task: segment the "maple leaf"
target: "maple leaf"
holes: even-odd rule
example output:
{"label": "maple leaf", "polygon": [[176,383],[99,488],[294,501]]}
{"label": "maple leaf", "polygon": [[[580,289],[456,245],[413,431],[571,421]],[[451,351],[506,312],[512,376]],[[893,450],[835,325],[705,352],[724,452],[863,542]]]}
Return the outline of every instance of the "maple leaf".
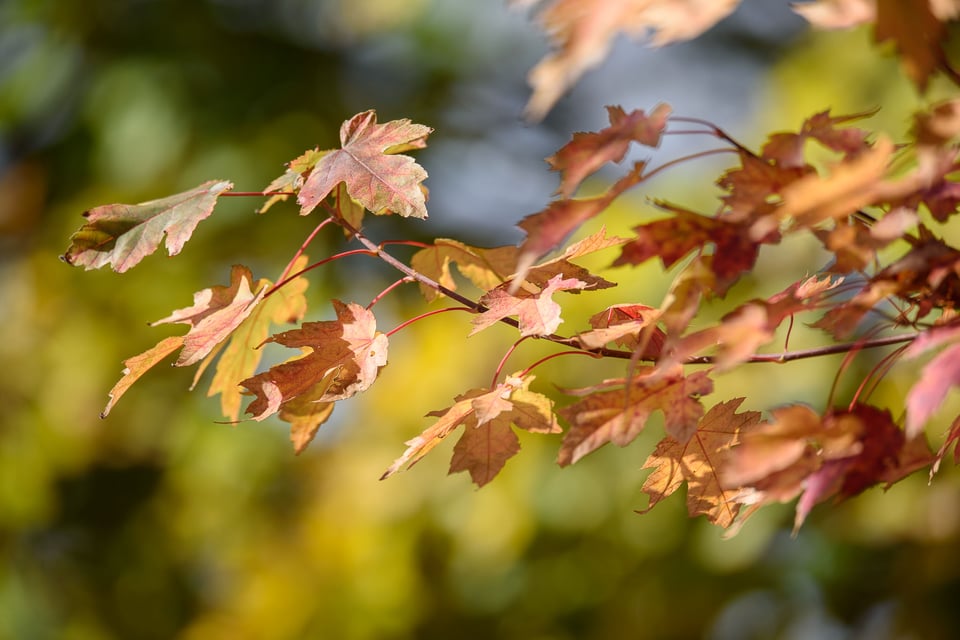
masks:
{"label": "maple leaf", "polygon": [[122,395],[141,377],[150,369],[183,345],[184,336],[171,336],[163,340],[153,347],[142,353],[127,359],[123,363],[125,367],[121,378],[108,393],[109,399],[108,403],[101,413],[101,418],[105,418]]}
{"label": "maple leaf", "polygon": [[642,431],[652,413],[658,410],[664,413],[666,432],[682,443],[687,443],[704,411],[698,397],[711,392],[713,384],[706,372],[699,371],[685,377],[679,374],[663,375],[651,367],[638,369],[629,380],[614,380],[605,382],[600,389],[594,388],[566,391],[570,394],[584,395],[583,399],[557,412],[572,426],[565,435],[558,459],[560,466],[566,466],[575,462],[610,441],[622,447],[633,441]]}
{"label": "maple leaf", "polygon": [[165,246],[170,256],[177,255],[200,222],[211,214],[219,196],[233,187],[232,183],[225,181],[209,181],[191,190],[164,198],[132,205],[115,204],[96,207],[82,214],[88,220],[71,238],[71,244],[61,258],[68,264],[82,266],[87,270],[96,269],[108,264],[119,274],[137,265],[143,258],[155,252],[166,235]]}
{"label": "maple leaf", "polygon": [[608,53],[612,40],[621,32],[635,38],[641,38],[654,31],[653,44],[659,46],[672,42],[694,38],[731,13],[739,5],[739,0],[621,0],[614,2],[603,0],[556,0],[540,13],[539,19],[553,42],[556,51],[548,55],[533,68],[528,77],[533,93],[526,109],[527,118],[541,120],[563,93],[586,71],[600,63]]}
{"label": "maple leaf", "polygon": [[655,309],[641,304],[622,304],[612,306],[590,318],[589,322],[594,329],[577,335],[578,340],[586,349],[596,349],[612,342],[632,350],[642,349],[642,359],[654,359],[658,357],[664,344],[665,333],[655,325],[660,313]]}
{"label": "maple leaf", "polygon": [[868,405],[856,404],[848,410],[832,411],[821,417],[811,409],[798,405],[775,410],[773,420],[744,435],[739,446],[734,447],[721,484],[728,489],[740,488],[739,502],[756,504],[791,500],[799,495],[794,526],[795,531],[801,526],[814,505],[836,495],[840,499],[853,496],[880,482],[892,482],[929,463],[931,456],[918,456],[917,451],[922,445],[906,438],[888,412]]}
{"label": "maple leaf", "polygon": [[253,278],[250,270],[241,265],[234,265],[231,271],[231,284],[227,286],[215,286],[200,291],[194,294],[194,302],[192,306],[175,311],[169,316],[153,322],[151,326],[169,323],[187,324],[191,327],[184,339],[184,347],[175,365],[180,366],[188,366],[200,361],[210,353],[243,322],[262,299],[267,290],[263,287],[255,294],[251,288]]}
{"label": "maple leaf", "polygon": [[713,251],[709,265],[716,277],[715,287],[718,293],[723,293],[743,272],[751,270],[758,256],[761,242],[774,243],[779,241],[779,234],[774,232],[759,240],[753,239],[750,234],[750,228],[746,223],[728,220],[724,217],[707,217],[665,202],[657,202],[658,206],[672,213],[672,217],[633,227],[636,237],[623,246],[621,254],[614,262],[615,266],[640,264],[654,257],[659,257],[665,268],[669,268],[692,252],[712,243]]}
{"label": "maple leaf", "polygon": [[[455,263],[459,271],[481,290],[488,291],[507,281],[516,270],[518,253],[517,246],[506,246],[487,249],[470,246],[455,240],[441,238],[434,241],[434,244],[415,253],[411,259],[411,268],[437,282],[446,288],[454,291],[458,288],[451,272],[450,265]],[[421,283],[421,292],[428,301],[432,301],[442,296],[440,292]]]}
{"label": "maple leaf", "polygon": [[648,116],[641,110],[635,110],[628,114],[619,106],[606,106],[611,126],[596,132],[583,132],[574,134],[571,141],[565,145],[554,155],[546,159],[552,169],[561,173],[559,192],[564,198],[570,198],[585,178],[594,173],[607,162],[621,162],[632,141],[651,147],[658,147],[671,110],[668,105],[658,104]]}
{"label": "maple leaf", "polygon": [[464,432],[454,449],[450,472],[468,471],[476,485],[482,486],[491,480],[503,467],[506,461],[519,451],[519,443],[510,425],[536,433],[557,433],[561,430],[553,414],[553,404],[546,396],[529,390],[529,385],[535,379],[533,375],[519,376],[514,374],[492,389],[474,389],[455,398],[455,404],[446,409],[428,414],[439,419],[418,436],[408,441],[406,451],[383,473],[381,480],[391,476],[403,467],[411,467],[458,427],[464,426]]}
{"label": "maple leaf", "polygon": [[560,245],[570,234],[588,220],[600,214],[624,191],[641,181],[644,163],[636,163],[630,173],[619,180],[603,194],[594,198],[557,200],[551,203],[545,210],[527,216],[516,225],[526,232],[527,236],[520,246],[517,270],[517,279],[522,279],[531,265],[539,258]]}
{"label": "maple leaf", "polygon": [[256,420],[262,420],[280,410],[284,404],[311,390],[322,381],[329,386],[322,395],[312,402],[332,402],[345,399],[365,390],[374,382],[379,371],[387,362],[388,341],[385,335],[377,331],[375,318],[370,311],[354,303],[345,304],[337,300],[332,300],[337,320],[305,323],[300,328],[274,335],[267,340],[289,347],[310,349],[306,355],[275,366],[240,383],[256,396],[246,410]]}
{"label": "maple leaf", "polygon": [[[254,308],[232,333],[222,352],[212,351],[201,364],[194,378],[194,387],[206,368],[219,353],[219,358],[207,395],[212,396],[220,393],[222,414],[230,421],[238,421],[242,399],[239,383],[254,374],[261,360],[263,351],[259,347],[268,338],[270,326],[301,321],[308,305],[304,294],[309,281],[301,276],[288,282],[282,287],[274,291]],[[304,268],[308,262],[307,256],[301,256],[290,269],[295,273]],[[273,284],[268,280],[262,279],[253,287],[259,291],[268,291]]]}
{"label": "maple leaf", "polygon": [[953,326],[932,329],[920,335],[906,350],[903,355],[909,360],[936,348],[943,348],[924,367],[919,379],[915,382],[906,397],[907,417],[905,430],[908,438],[915,438],[921,434],[924,426],[942,404],[949,390],[960,382],[960,327]]}
{"label": "maple leaf", "polygon": [[873,276],[859,293],[848,301],[832,309],[812,326],[830,331],[836,338],[844,338],[850,335],[868,312],[887,297],[895,295],[917,306],[916,318],[922,318],[935,308],[954,309],[960,302],[960,252],[923,231],[921,240],[915,243],[905,255]]}
{"label": "maple leaf", "polygon": [[455,445],[449,471],[451,474],[462,471],[468,471],[472,480],[477,486],[483,486],[489,482],[500,472],[507,460],[520,451],[520,443],[518,437],[506,420],[495,419],[474,427],[468,425]]}
{"label": "maple leaf", "polygon": [[487,309],[474,317],[472,335],[494,324],[505,317],[517,315],[521,336],[545,336],[554,333],[562,322],[560,305],[553,301],[552,296],[556,291],[582,290],[588,286],[587,282],[574,278],[565,278],[560,273],[551,278],[544,287],[535,293],[523,291],[514,296],[503,287],[499,287],[482,296],[479,303]]}
{"label": "maple leaf", "polygon": [[822,221],[849,216],[868,205],[873,204],[878,195],[881,182],[887,173],[895,146],[888,138],[881,136],[870,149],[852,157],[848,157],[832,167],[829,175],[822,177],[816,174],[807,175],[784,187],[782,193],[783,203],[776,211],[780,218],[792,217],[797,225],[811,228]]}
{"label": "maple leaf", "polygon": [[404,217],[426,218],[425,196],[420,185],[427,176],[426,171],[402,151],[423,148],[432,129],[405,119],[378,124],[375,111],[371,110],[359,114],[344,122],[340,129],[341,149],[328,152],[318,160],[299,191],[298,201],[301,206],[301,215],[307,215],[341,183],[345,183],[348,194],[373,213],[396,213]]}
{"label": "maple leaf", "polygon": [[786,186],[809,174],[813,169],[806,166],[797,167],[783,166],[774,159],[765,159],[742,150],[738,153],[741,163],[740,167],[729,170],[716,182],[718,186],[729,193],[721,198],[727,207],[723,216],[733,222],[751,221],[755,223],[768,221],[776,208],[775,203]]}
{"label": "maple leaf", "polygon": [[700,421],[694,434],[685,444],[669,436],[664,437],[642,467],[655,469],[644,482],[641,490],[650,496],[648,507],[639,513],[647,513],[659,502],[687,483],[687,506],[690,516],[704,515],[712,523],[725,528],[732,524],[742,505],[736,501],[737,491],[723,488],[720,481],[720,474],[730,454],[730,448],[739,443],[741,435],[750,432],[760,421],[760,413],[755,411],[740,413],[735,412],[745,398],[737,398],[713,406]]}
{"label": "maple leaf", "polygon": [[836,126],[875,115],[877,110],[842,116],[831,116],[829,110],[814,115],[805,121],[799,133],[778,133],[770,136],[762,151],[762,158],[776,161],[779,166],[789,168],[804,168],[806,164],[804,157],[805,143],[809,140],[816,140],[827,148],[850,156],[854,156],[871,148],[866,138],[870,135],[866,130],[850,127],[837,128]]}

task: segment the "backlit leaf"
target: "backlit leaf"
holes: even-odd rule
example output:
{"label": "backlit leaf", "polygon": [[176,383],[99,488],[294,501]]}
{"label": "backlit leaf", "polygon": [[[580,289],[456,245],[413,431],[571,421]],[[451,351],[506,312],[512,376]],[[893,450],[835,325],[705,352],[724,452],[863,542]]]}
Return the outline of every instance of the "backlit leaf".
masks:
{"label": "backlit leaf", "polygon": [[[261,360],[263,350],[259,347],[268,337],[271,325],[300,322],[306,312],[307,302],[304,293],[308,285],[308,280],[301,276],[289,282],[266,298],[251,311],[249,316],[232,332],[230,339],[220,354],[207,395],[212,396],[220,393],[221,411],[229,421],[238,421],[242,400],[239,383],[254,374]],[[217,353],[213,351],[207,356],[196,374],[194,384]],[[292,267],[294,273],[304,268],[309,260],[302,255]],[[256,285],[256,291],[268,291],[273,283],[262,278]]]}
{"label": "backlit leaf", "polygon": [[648,507],[640,513],[647,513],[660,501],[673,493],[686,482],[687,488],[687,507],[690,516],[705,515],[709,521],[722,527],[730,527],[742,505],[736,501],[737,490],[726,489],[721,485],[720,474],[730,454],[730,448],[739,442],[742,434],[750,432],[760,422],[760,412],[735,413],[744,398],[738,398],[716,405],[701,419],[693,436],[684,444],[668,435],[655,448],[642,467],[654,469],[643,484],[642,490],[650,496]]}
{"label": "backlit leaf", "polygon": [[549,280],[542,289],[534,293],[521,291],[515,296],[502,287],[486,293],[479,302],[486,307],[485,311],[474,317],[472,335],[506,317],[517,315],[521,336],[545,336],[554,333],[562,322],[560,305],[553,301],[552,295],[558,291],[580,290],[587,287],[587,283],[575,278],[565,278],[558,274]]}
{"label": "backlit leaf", "polygon": [[106,417],[120,398],[143,374],[183,345],[184,336],[171,336],[163,340],[155,346],[140,354],[124,361],[125,368],[122,377],[109,392],[109,402],[101,413],[101,417]]}
{"label": "backlit leaf", "polygon": [[653,412],[658,410],[664,412],[666,432],[682,443],[686,443],[694,432],[704,410],[698,398],[712,391],[713,384],[706,372],[700,371],[688,375],[654,375],[654,369],[645,368],[635,372],[632,379],[607,383],[611,390],[591,390],[582,400],[561,409],[558,413],[572,425],[565,435],[558,459],[560,466],[572,464],[608,442],[625,447],[640,434]]}

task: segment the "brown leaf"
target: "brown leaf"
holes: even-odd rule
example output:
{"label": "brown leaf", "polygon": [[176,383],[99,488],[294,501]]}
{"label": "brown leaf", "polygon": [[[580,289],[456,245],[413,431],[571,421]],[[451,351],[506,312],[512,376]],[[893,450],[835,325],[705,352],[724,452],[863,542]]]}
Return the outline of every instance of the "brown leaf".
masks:
{"label": "brown leaf", "polygon": [[629,380],[618,381],[612,390],[592,390],[581,400],[557,412],[572,425],[565,435],[557,462],[563,467],[573,463],[610,441],[624,447],[639,435],[653,412],[659,410],[664,413],[666,432],[682,443],[688,442],[704,410],[698,398],[712,390],[712,382],[705,372],[699,371],[685,377],[681,375],[652,375],[656,372],[650,368],[642,368]]}
{"label": "brown leaf", "polygon": [[490,482],[500,472],[507,460],[520,451],[519,439],[510,426],[509,420],[498,418],[475,427],[468,424],[455,446],[450,466],[449,473],[468,471],[472,480],[479,488]]}
{"label": "brown leaf", "polygon": [[907,440],[888,412],[868,405],[856,404],[849,410],[830,411],[822,418],[807,407],[793,406],[775,411],[773,422],[762,425],[743,437],[739,446],[735,447],[722,478],[723,487],[730,490],[740,487],[739,501],[752,504],[789,501],[800,494],[796,509],[795,530],[801,526],[814,505],[833,496],[841,499],[855,495],[880,482],[891,483],[929,462],[921,461],[916,442]]}
{"label": "brown leaf", "polygon": [[553,156],[546,158],[552,169],[561,172],[561,181],[558,191],[564,199],[571,197],[585,178],[594,173],[607,162],[622,162],[631,142],[636,142],[651,147],[657,147],[671,111],[669,105],[661,104],[656,106],[649,116],[641,110],[634,110],[628,116],[620,106],[607,106],[610,126],[595,133],[575,133],[570,142],[565,145]]}
{"label": "brown leaf", "polygon": [[350,196],[374,213],[396,213],[405,217],[426,218],[425,195],[419,186],[428,174],[411,157],[400,154],[406,150],[423,148],[432,129],[423,125],[415,124],[406,119],[377,124],[376,113],[371,110],[357,115],[343,123],[340,131],[341,149],[331,151],[318,160],[306,179],[298,195],[302,215],[306,215],[331,193],[339,183],[344,182]]}
{"label": "brown leaf", "polygon": [[655,358],[659,356],[665,340],[665,333],[655,325],[660,315],[657,310],[644,305],[634,304],[621,304],[612,306],[590,318],[589,322],[594,329],[577,335],[578,340],[585,348],[596,349],[612,342],[632,350],[643,348],[644,358]]}
{"label": "brown leaf", "polygon": [[310,349],[305,356],[277,365],[262,373],[242,381],[241,385],[256,395],[246,410],[256,420],[262,420],[280,410],[283,404],[313,389],[315,385],[332,377],[324,395],[315,401],[330,402],[345,399],[365,390],[374,382],[379,371],[387,362],[388,341],[385,335],[376,330],[376,320],[371,312],[354,303],[345,304],[334,299],[333,304],[338,320],[306,323],[300,328],[275,335],[268,340],[288,347]]}
{"label": "brown leaf", "polygon": [[648,507],[640,513],[647,513],[659,502],[687,483],[687,505],[690,516],[704,515],[712,523],[722,527],[730,527],[742,505],[736,501],[737,491],[726,489],[720,484],[720,474],[730,454],[730,448],[738,443],[742,434],[750,432],[760,422],[760,412],[735,413],[744,398],[738,398],[716,405],[701,419],[693,436],[684,445],[668,434],[655,448],[642,467],[654,469],[643,484],[642,490],[650,496]]}
{"label": "brown leaf", "polygon": [[233,187],[232,183],[225,181],[209,181],[191,190],[171,196],[134,205],[118,204],[100,206],[83,213],[87,221],[71,238],[71,243],[62,258],[67,264],[82,266],[89,271],[110,264],[115,272],[122,273],[136,265],[145,257],[155,252],[166,234],[165,246],[170,256],[177,255],[192,235],[198,223],[211,214],[219,196]]}
{"label": "brown leaf", "polygon": [[405,466],[412,466],[457,428],[463,424],[465,432],[456,446],[450,472],[469,471],[474,482],[480,486],[490,481],[502,468],[505,462],[519,450],[519,443],[509,425],[538,433],[555,433],[560,431],[553,414],[552,402],[541,394],[529,391],[529,386],[535,376],[512,375],[493,389],[474,389],[456,398],[454,405],[445,410],[430,413],[439,419],[417,437],[407,441],[408,448],[384,473],[380,479],[385,479]]}
{"label": "brown leaf", "polygon": [[718,293],[722,293],[744,272],[752,269],[758,255],[761,242],[774,243],[780,239],[776,233],[757,241],[751,238],[749,226],[743,223],[731,221],[723,217],[707,217],[665,202],[659,202],[659,206],[671,213],[672,217],[635,227],[636,237],[624,245],[620,256],[615,260],[614,265],[631,265],[640,264],[654,257],[659,257],[665,268],[669,268],[692,252],[712,245],[712,255],[708,264],[716,277],[715,287]]}

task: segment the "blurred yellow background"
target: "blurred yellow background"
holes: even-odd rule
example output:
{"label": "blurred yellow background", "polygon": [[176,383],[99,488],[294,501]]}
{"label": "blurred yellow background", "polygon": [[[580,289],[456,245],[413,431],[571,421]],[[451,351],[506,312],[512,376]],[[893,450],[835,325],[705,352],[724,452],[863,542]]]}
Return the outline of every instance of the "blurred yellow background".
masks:
{"label": "blurred yellow background", "polygon": [[[378,481],[408,439],[430,424],[423,414],[449,405],[456,394],[487,383],[514,334],[499,325],[471,338],[465,317],[442,313],[393,336],[389,365],[368,393],[340,405],[307,451],[295,458],[282,422],[218,424],[217,401],[187,391],[193,372],[161,366],[137,383],[105,421],[97,418],[125,360],[171,333],[145,325],[189,304],[194,291],[227,281],[231,263],[243,262],[259,277],[274,278],[316,222],[285,204],[256,217],[254,200],[226,199],[175,260],[158,253],[125,275],[72,269],[58,260],[83,211],[99,204],[155,199],[211,179],[232,179],[240,190],[260,190],[305,148],[335,146],[340,121],[371,107],[385,120],[405,117],[437,128],[418,160],[431,174],[430,221],[369,220],[368,233],[377,240],[453,236],[475,246],[518,241],[511,224],[546,204],[557,182],[542,161],[577,131],[604,126],[602,104],[623,101],[628,110],[670,101],[677,113],[711,118],[750,145],[830,106],[836,114],[883,107],[868,125],[902,138],[920,101],[891,58],[876,54],[866,30],[813,35],[784,7],[753,1],[701,41],[653,52],[622,43],[604,69],[591,73],[541,126],[522,123],[526,72],[544,51],[544,39],[521,13],[510,13],[500,0],[194,0],[7,0],[0,9],[0,638],[13,640],[498,638],[530,640],[704,638],[950,638],[960,620],[955,603],[960,591],[960,483],[948,468],[929,486],[921,475],[838,506],[821,506],[792,540],[790,506],[763,510],[732,540],[702,520],[688,520],[681,494],[642,516],[641,465],[661,435],[658,417],[639,440],[625,449],[608,447],[561,471],[554,462],[560,438],[521,434],[523,450],[494,482],[478,492],[464,474],[446,477],[451,445],[441,446],[411,471]],[[793,399],[823,405],[839,358],[758,367],[719,378],[716,398],[748,394],[744,409],[765,409]],[[653,211],[642,198],[652,195],[710,210],[717,165],[702,161],[658,180],[617,205],[606,224],[621,234]],[[331,296],[365,304],[396,276],[365,258],[350,258],[311,273],[309,320],[329,317]],[[566,327],[576,327],[602,299],[658,304],[670,279],[654,264],[605,274],[621,288],[567,299]],[[823,260],[811,246],[776,247],[736,295],[769,295]],[[536,389],[546,393],[621,373],[623,364],[557,360],[537,369]],[[376,305],[382,331],[424,310],[412,287]],[[883,401],[897,414],[911,377],[899,368],[881,388]],[[550,350],[525,342],[506,369],[518,370]],[[849,392],[877,360],[868,355],[843,378]],[[332,232],[309,249],[312,258],[335,251],[342,238]],[[929,428],[936,445],[950,419]],[[935,84],[930,99],[950,90]]]}

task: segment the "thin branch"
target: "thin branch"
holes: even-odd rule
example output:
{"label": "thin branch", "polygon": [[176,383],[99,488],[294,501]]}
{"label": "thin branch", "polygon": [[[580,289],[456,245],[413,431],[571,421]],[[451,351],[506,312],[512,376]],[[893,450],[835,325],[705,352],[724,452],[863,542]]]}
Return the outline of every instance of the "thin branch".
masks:
{"label": "thin branch", "polygon": [[[843,343],[808,349],[776,354],[756,354],[747,359],[745,363],[782,363],[804,359],[910,342],[920,334],[910,333],[848,343]],[[413,269],[385,251],[344,220],[335,220],[342,225],[362,244],[374,255],[404,274],[451,299],[459,302],[475,313],[484,313],[488,308],[446,287]],[[570,347],[598,357],[625,359],[629,360],[636,357],[635,352],[607,348],[603,347],[590,349],[584,348],[576,337],[566,337],[555,334],[535,337]],[[696,356],[688,359],[683,363],[688,365],[701,364],[707,365],[715,363],[715,356]],[[519,323],[515,318],[506,317],[499,321],[519,329]],[[656,362],[655,359],[642,358],[641,360]]]}

